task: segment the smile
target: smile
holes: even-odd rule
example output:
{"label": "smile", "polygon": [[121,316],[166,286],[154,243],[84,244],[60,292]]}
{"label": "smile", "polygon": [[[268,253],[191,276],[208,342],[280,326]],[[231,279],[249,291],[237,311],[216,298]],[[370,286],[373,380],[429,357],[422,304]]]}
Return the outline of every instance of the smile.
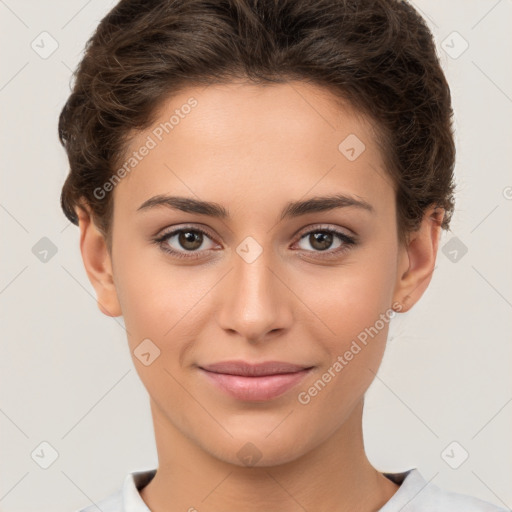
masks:
{"label": "smile", "polygon": [[312,368],[306,368],[298,371],[287,373],[280,373],[271,375],[251,376],[233,375],[225,373],[219,373],[210,371],[200,368],[200,372],[218,389],[239,400],[252,401],[264,401],[272,399],[282,395],[297,385],[309,374]]}

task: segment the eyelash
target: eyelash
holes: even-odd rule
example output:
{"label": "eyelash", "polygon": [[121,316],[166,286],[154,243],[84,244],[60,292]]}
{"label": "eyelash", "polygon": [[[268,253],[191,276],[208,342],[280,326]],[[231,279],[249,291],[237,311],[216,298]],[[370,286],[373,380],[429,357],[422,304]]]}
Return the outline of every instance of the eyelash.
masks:
{"label": "eyelash", "polygon": [[[154,238],[153,242],[159,246],[164,252],[168,253],[177,258],[190,259],[196,259],[201,257],[201,251],[191,251],[187,254],[181,251],[177,251],[170,248],[165,242],[170,238],[178,234],[185,232],[196,232],[201,233],[211,239],[215,238],[206,231],[198,227],[187,226],[167,232],[158,237]],[[338,237],[343,244],[335,250],[317,251],[306,251],[320,254],[322,258],[329,258],[338,256],[350,249],[350,246],[356,245],[355,239],[333,228],[317,228],[302,233],[299,238],[299,241],[311,234],[320,232],[333,234]]]}

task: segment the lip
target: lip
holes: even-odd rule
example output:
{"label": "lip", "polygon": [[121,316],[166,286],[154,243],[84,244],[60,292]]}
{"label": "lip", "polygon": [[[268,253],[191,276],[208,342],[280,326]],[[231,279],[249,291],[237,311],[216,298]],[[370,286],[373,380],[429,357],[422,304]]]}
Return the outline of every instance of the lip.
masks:
{"label": "lip", "polygon": [[252,364],[241,361],[227,361],[199,367],[202,374],[219,389],[225,392],[236,399],[250,401],[266,401],[282,395],[298,384],[310,371],[313,367],[276,361]]}
{"label": "lip", "polygon": [[207,365],[199,366],[204,370],[211,372],[249,377],[255,377],[272,375],[298,372],[312,367],[306,365],[302,365],[279,361],[269,361],[258,363],[250,363],[240,360],[230,360]]}

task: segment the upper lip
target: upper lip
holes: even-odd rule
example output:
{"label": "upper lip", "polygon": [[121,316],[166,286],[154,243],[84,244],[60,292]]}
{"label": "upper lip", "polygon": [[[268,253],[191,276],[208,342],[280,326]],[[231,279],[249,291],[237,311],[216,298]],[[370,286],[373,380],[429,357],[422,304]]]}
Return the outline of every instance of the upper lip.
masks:
{"label": "upper lip", "polygon": [[263,376],[289,373],[293,373],[313,367],[279,361],[270,361],[253,364],[243,361],[237,361],[225,361],[199,367],[205,370],[216,373],[244,376]]}

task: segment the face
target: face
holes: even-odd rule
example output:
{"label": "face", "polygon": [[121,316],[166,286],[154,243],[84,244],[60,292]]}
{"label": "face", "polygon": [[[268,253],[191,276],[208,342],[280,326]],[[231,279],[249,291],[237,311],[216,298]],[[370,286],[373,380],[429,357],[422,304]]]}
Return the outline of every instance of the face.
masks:
{"label": "face", "polygon": [[[398,244],[394,189],[383,168],[383,159],[370,123],[351,109],[342,107],[322,88],[298,82],[263,87],[238,83],[186,89],[161,106],[156,123],[132,139],[129,153],[138,152],[138,161],[114,189],[112,264],[116,298],[124,318],[134,365],[151,398],[155,424],[185,437],[220,460],[243,466],[240,447],[260,453],[261,463],[274,464],[290,461],[313,449],[342,428],[374,378],[383,355],[393,302],[397,299],[403,252]],[[279,377],[229,379],[216,378],[201,367],[232,360],[256,363],[281,360],[310,370]],[[191,201],[214,203],[209,209]],[[227,382],[233,391],[223,389],[219,382]],[[173,202],[163,196],[184,198]]]}

